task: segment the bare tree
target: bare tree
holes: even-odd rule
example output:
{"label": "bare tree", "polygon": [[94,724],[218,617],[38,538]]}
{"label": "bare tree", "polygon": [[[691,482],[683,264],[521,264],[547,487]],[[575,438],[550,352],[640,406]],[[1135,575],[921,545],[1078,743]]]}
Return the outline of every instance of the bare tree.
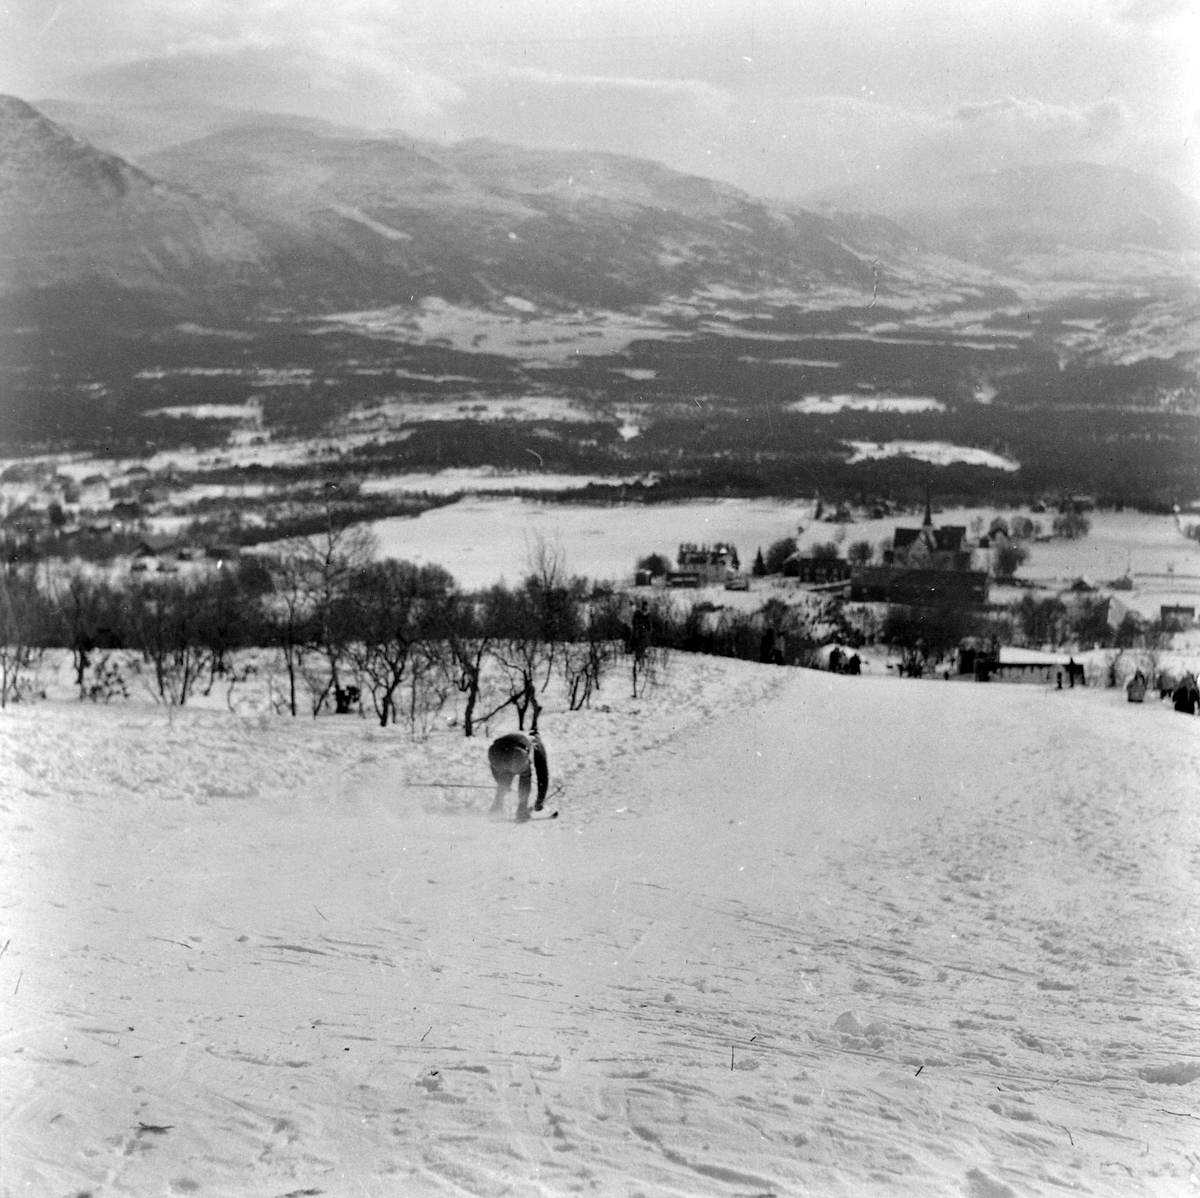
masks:
{"label": "bare tree", "polygon": [[[372,561],[377,547],[376,537],[363,526],[337,526],[333,511],[328,510],[326,529],[319,534],[293,539],[285,543],[283,553],[296,559],[306,589],[303,601],[311,617],[312,654],[299,666],[310,689],[313,716],[318,715],[332,694],[338,714],[348,712],[352,704],[349,686],[343,686],[342,674],[347,658],[352,629],[349,600],[351,579]],[[313,669],[312,655],[320,660],[320,669]]]}
{"label": "bare tree", "polygon": [[297,681],[302,678],[305,657],[314,640],[313,619],[311,600],[313,591],[307,559],[294,551],[293,546],[285,543],[283,552],[265,562],[272,584],[272,590],[266,601],[265,631],[267,640],[280,650],[288,683],[287,707],[293,717],[298,714]]}
{"label": "bare tree", "polygon": [[568,642],[564,647],[562,665],[569,710],[576,711],[589,705],[593,694],[599,692],[602,679],[618,649],[622,633],[618,599],[609,591],[595,591],[585,602],[581,637]]}
{"label": "bare tree", "polygon": [[517,713],[519,729],[525,729],[527,717],[531,720],[529,730],[536,733],[542,705],[537,696],[552,660],[550,649],[544,638],[540,611],[530,587],[523,587],[516,591],[496,591],[493,596],[493,614],[497,624],[498,632],[491,656],[499,668],[506,697],[502,707],[512,705]]}
{"label": "bare tree", "polygon": [[195,591],[181,583],[173,581],[142,584],[132,588],[128,598],[126,636],[129,646],[137,651],[143,664],[151,669],[150,691],[157,701],[172,707],[185,705],[203,673],[208,653],[198,637],[202,601]]}
{"label": "bare tree", "polygon": [[528,573],[524,582],[531,632],[541,641],[544,666],[540,689],[546,689],[556,662],[565,647],[578,634],[580,601],[586,588],[584,580],[568,578],[565,554],[561,547],[538,535],[527,556]]}
{"label": "bare tree", "polygon": [[[407,677],[410,683],[408,714],[413,730],[421,723],[445,670],[442,646],[436,635],[439,623],[438,614],[453,590],[453,580],[442,568],[434,566],[417,567],[407,562],[387,561],[368,565],[353,574],[353,593],[350,602],[354,636],[348,640],[348,652],[369,690],[381,727],[397,720],[396,695]],[[446,680],[441,704],[450,687]]]}
{"label": "bare tree", "polygon": [[31,572],[14,565],[0,566],[0,708],[6,707],[9,702],[30,698],[36,686],[36,670],[43,659],[47,617],[44,603]]}
{"label": "bare tree", "polygon": [[123,685],[116,686],[114,672],[117,668],[107,653],[103,655],[103,667],[99,666],[94,656],[98,652],[120,647],[120,596],[106,583],[93,581],[76,569],[63,584],[53,587],[52,596],[55,611],[57,642],[71,650],[75,682],[80,699],[107,697],[112,689],[123,693]]}
{"label": "bare tree", "polygon": [[[465,696],[463,727],[465,737],[472,737],[478,724],[485,724],[511,702],[511,696],[505,696],[493,705],[493,697],[486,686],[487,666],[491,662],[502,631],[501,619],[508,606],[508,591],[502,586],[497,586],[482,595],[453,596],[441,612],[442,636],[449,654],[449,662],[455,687]],[[480,705],[487,709],[481,715]]]}

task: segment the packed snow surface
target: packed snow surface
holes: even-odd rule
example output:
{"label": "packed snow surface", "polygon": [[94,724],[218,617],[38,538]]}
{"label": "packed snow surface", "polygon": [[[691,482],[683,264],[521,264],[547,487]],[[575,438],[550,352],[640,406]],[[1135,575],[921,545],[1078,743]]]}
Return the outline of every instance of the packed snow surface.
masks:
{"label": "packed snow surface", "polygon": [[57,700],[0,714],[2,844],[0,973],[4,1003],[3,1194],[436,1195],[963,1195],[1193,1195],[1199,1185],[1200,724],[1157,703],[1127,704],[1120,692],[854,678],[677,654],[662,687],[635,702],[624,676],[606,682],[602,707],[570,715],[552,700],[544,719],[559,819],[520,824],[488,816],[487,741],[444,726],[423,742],[353,717],[290,720],[241,704],[167,712],[140,701],[96,707]]}

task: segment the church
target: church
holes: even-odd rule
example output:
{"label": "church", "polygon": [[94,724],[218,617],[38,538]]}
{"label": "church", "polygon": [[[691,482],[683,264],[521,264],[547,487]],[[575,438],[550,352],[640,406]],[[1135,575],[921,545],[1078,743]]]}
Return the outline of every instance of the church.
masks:
{"label": "church", "polygon": [[876,601],[923,606],[940,605],[977,607],[986,604],[988,595],[988,572],[972,569],[972,551],[967,541],[967,528],[962,526],[934,527],[930,497],[927,490],[924,520],[920,528],[895,528],[892,547],[884,550],[882,566],[857,566],[852,570],[850,596],[855,601]]}
{"label": "church", "polygon": [[895,528],[892,548],[883,552],[884,565],[920,569],[970,571],[972,562],[972,551],[966,544],[966,526],[950,526],[934,527],[930,499],[928,491],[924,519],[921,528]]}

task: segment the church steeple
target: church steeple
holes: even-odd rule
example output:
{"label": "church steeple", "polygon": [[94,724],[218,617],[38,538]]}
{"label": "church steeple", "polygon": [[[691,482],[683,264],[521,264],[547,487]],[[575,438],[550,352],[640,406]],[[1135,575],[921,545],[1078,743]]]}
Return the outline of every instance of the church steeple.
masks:
{"label": "church steeple", "polygon": [[926,498],[925,513],[923,523],[923,527],[932,528],[933,524],[932,516],[930,487],[927,481],[926,494]]}

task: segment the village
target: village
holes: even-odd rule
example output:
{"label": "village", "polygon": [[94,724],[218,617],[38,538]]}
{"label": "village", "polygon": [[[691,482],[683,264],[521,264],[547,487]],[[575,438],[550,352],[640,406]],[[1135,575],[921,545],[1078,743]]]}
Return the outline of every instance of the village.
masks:
{"label": "village", "polygon": [[[1196,603],[1175,601],[1137,607],[1128,602],[1137,584],[1130,572],[1097,582],[1081,574],[1058,585],[1017,575],[1029,555],[1028,543],[1087,537],[1094,503],[1086,498],[1063,498],[1057,515],[1039,521],[1046,505],[1035,505],[1035,515],[996,516],[987,527],[979,516],[970,525],[936,525],[928,496],[920,527],[897,525],[889,541],[852,540],[844,554],[833,539],[800,550],[794,537],[784,538],[757,554],[747,571],[733,543],[681,544],[673,564],[658,554],[639,560],[634,593],[682,590],[699,593],[693,607],[710,642],[740,613],[757,610],[763,622],[761,660],[860,673],[868,656],[876,667],[902,675],[1054,685],[1131,685],[1130,698],[1141,702],[1148,688],[1170,695],[1189,671],[1161,666],[1164,649],[1191,644],[1196,627]],[[814,647],[804,639],[789,653],[785,609],[792,602],[835,601],[844,620],[843,636]],[[854,519],[843,504],[826,520],[843,527]],[[897,619],[895,609],[927,613],[925,619]],[[1173,577],[1171,584],[1200,585],[1200,576]]]}
{"label": "village", "polygon": [[[1192,669],[1187,655],[1198,635],[1194,595],[1200,595],[1200,544],[1189,512],[1158,519],[1174,527],[1182,570],[1172,558],[1158,574],[1126,567],[1095,578],[1082,567],[1065,576],[1027,568],[1031,559],[1053,551],[1069,566],[1072,553],[1083,564],[1093,524],[1113,517],[1087,495],[1046,496],[1017,511],[962,510],[956,523],[937,520],[930,488],[917,511],[883,497],[826,503],[814,497],[804,524],[750,552],[729,540],[679,542],[673,560],[660,551],[638,557],[634,570],[590,583],[621,596],[622,619],[629,628],[636,612],[654,616],[662,641],[685,650],[824,669],[958,680],[1121,686],[1169,695]],[[0,475],[0,534],[9,568],[35,567],[60,590],[73,577],[118,590],[169,585],[186,590],[233,578],[251,602],[272,591],[270,561],[287,542],[238,511],[238,496],[220,488],[190,488],[182,479],[135,464],[118,473],[82,473],[49,460],[10,464]],[[334,501],[328,507],[329,519],[348,519]],[[438,563],[455,575],[455,562]]]}

